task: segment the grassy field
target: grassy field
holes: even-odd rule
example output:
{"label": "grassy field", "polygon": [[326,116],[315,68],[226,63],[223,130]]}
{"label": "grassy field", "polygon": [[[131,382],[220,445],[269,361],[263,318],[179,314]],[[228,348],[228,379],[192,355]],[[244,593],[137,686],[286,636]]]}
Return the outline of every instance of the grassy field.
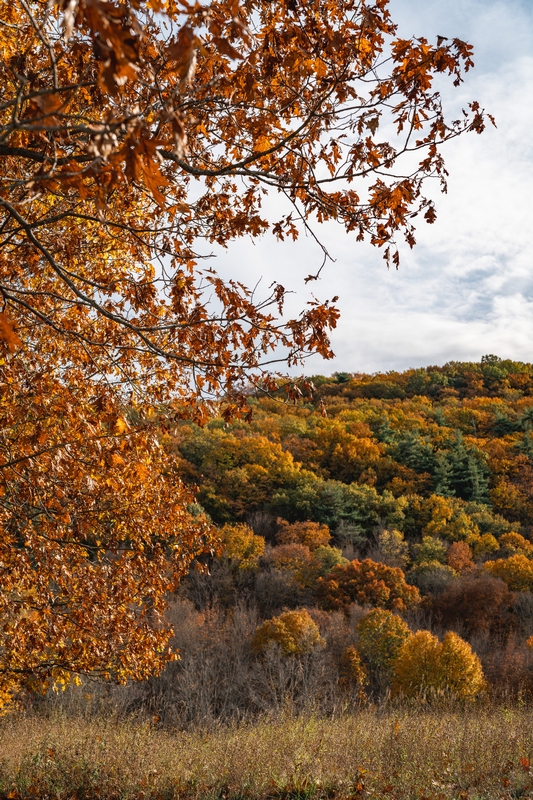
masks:
{"label": "grassy field", "polygon": [[533,708],[502,708],[455,711],[367,710],[333,719],[283,717],[249,724],[185,732],[159,731],[153,724],[112,719],[87,719],[67,717],[41,718],[33,715],[4,718],[0,724],[0,796],[12,798],[204,798],[358,798],[430,798],[436,800],[479,798],[516,798],[533,796],[533,769],[529,769],[529,759],[533,760]]}

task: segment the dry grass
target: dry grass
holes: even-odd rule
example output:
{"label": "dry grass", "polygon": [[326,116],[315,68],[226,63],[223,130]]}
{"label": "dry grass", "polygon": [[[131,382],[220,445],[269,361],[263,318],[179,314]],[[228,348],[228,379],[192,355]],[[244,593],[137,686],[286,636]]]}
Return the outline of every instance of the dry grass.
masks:
{"label": "dry grass", "polygon": [[60,717],[45,719],[34,716],[5,717],[0,726],[0,795],[16,798],[224,798],[322,798],[327,797],[418,798],[462,798],[516,798],[533,796],[533,779],[526,760],[533,756],[533,710],[516,708],[459,711],[369,710],[333,719],[287,717],[207,731],[167,732],[141,722]]}

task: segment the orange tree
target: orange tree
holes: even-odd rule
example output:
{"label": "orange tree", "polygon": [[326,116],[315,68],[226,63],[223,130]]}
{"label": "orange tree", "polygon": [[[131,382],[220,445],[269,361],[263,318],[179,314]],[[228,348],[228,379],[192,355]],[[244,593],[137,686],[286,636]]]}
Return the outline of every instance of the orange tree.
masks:
{"label": "orange tree", "polygon": [[145,677],[164,665],[172,655],[167,645],[171,630],[164,620],[165,598],[189,568],[192,556],[210,550],[210,527],[202,514],[195,513],[194,498],[181,482],[174,467],[159,444],[157,431],[147,418],[133,423],[115,413],[113,397],[107,406],[105,394],[89,395],[84,399],[52,376],[30,372],[20,365],[11,365],[11,383],[4,382],[0,390],[0,401],[4,428],[0,451],[2,460],[0,568],[2,576],[0,595],[0,691],[6,696],[24,686],[41,690],[50,682],[67,682],[73,674],[89,673],[120,681]]}
{"label": "orange tree", "polygon": [[[237,236],[260,236],[269,226],[278,238],[294,237],[317,221],[336,220],[359,239],[367,238],[396,262],[395,234],[414,244],[412,217],[420,211],[429,223],[435,218],[433,203],[422,193],[425,178],[446,176],[440,145],[468,130],[482,131],[485,117],[475,102],[460,122],[446,122],[432,77],[445,72],[458,84],[472,63],[470,46],[459,40],[398,39],[385,0],[373,4],[322,0],[312,3],[223,0],[203,3],[180,0],[78,0],[43,3],[32,0],[14,0],[0,9],[0,221],[1,463],[0,522],[2,526],[0,610],[6,620],[0,638],[0,674],[6,687],[93,671],[116,678],[136,677],[164,662],[167,631],[161,620],[162,597],[206,546],[206,530],[151,428],[152,408],[164,408],[167,423],[187,414],[201,423],[210,411],[209,403],[224,395],[226,417],[244,408],[243,380],[272,385],[265,371],[275,358],[294,363],[312,351],[331,356],[328,334],[339,316],[333,302],[311,301],[298,317],[283,319],[284,286],[276,285],[263,298],[236,281],[222,279],[200,259],[202,243],[226,245]],[[288,206],[279,218],[269,219],[260,206],[265,191],[279,192]],[[399,136],[385,142],[379,127],[393,123]],[[409,155],[407,172],[402,176],[398,159]]]}
{"label": "orange tree", "polygon": [[347,610],[352,603],[385,608],[391,610],[403,610],[421,601],[417,588],[406,583],[404,572],[400,569],[367,559],[363,560],[354,560],[345,566],[341,565],[334,567],[328,575],[318,580],[318,595],[325,608]]}

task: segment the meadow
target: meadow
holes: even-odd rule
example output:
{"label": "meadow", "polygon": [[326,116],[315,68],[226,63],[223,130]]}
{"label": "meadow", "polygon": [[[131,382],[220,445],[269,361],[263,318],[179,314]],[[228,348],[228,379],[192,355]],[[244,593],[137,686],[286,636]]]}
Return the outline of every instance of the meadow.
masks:
{"label": "meadow", "polygon": [[308,715],[296,717],[287,712],[271,719],[265,717],[250,724],[223,725],[184,731],[159,729],[153,721],[113,718],[21,715],[3,719],[0,725],[0,795],[15,800],[26,798],[151,798],[238,799],[287,798],[431,798],[435,800],[530,797],[533,792],[533,772],[530,766],[533,748],[533,709],[516,706],[429,709],[402,707],[365,708],[353,713],[342,712],[328,719]]}

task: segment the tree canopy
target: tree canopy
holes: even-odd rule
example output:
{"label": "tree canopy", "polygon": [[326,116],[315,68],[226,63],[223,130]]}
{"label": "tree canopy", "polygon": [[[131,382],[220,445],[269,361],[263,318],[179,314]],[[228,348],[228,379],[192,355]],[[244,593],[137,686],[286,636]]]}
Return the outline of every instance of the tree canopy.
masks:
{"label": "tree canopy", "polygon": [[[336,220],[356,237],[385,248],[386,257],[396,258],[393,238],[399,231],[414,244],[413,216],[421,212],[430,223],[435,218],[434,203],[422,194],[425,179],[437,177],[445,188],[446,171],[439,146],[467,130],[482,131],[485,117],[475,102],[461,121],[446,121],[433,81],[438,73],[450,74],[457,86],[473,63],[471,46],[460,40],[399,39],[385,0],[373,4],[328,0],[312,3],[223,0],[210,3],[83,0],[47,4],[18,0],[4,7],[1,42],[3,98],[0,117],[2,235],[1,264],[5,339],[15,325],[26,345],[45,355],[48,363],[67,362],[85,373],[111,376],[116,381],[169,394],[178,390],[226,390],[264,361],[275,346],[284,345],[291,361],[312,350],[331,355],[327,333],[338,317],[331,303],[312,303],[299,318],[279,323],[285,288],[278,284],[263,300],[242,285],[222,279],[199,258],[203,241],[225,245],[240,235],[260,236],[269,226],[278,238],[293,237],[316,221]],[[287,201],[288,214],[271,220],[261,208],[265,190],[278,191]],[[398,135],[384,142],[382,128],[392,124]]]}

